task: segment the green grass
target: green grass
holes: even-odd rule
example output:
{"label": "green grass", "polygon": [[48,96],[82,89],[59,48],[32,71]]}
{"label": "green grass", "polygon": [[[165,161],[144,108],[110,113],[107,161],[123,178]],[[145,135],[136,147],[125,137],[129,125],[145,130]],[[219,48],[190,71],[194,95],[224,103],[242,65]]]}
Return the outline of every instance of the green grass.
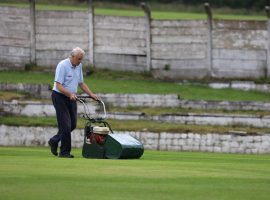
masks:
{"label": "green grass", "polygon": [[[270,93],[266,93],[254,91],[245,91],[230,89],[213,89],[203,85],[181,84],[173,82],[166,82],[155,80],[148,75],[150,74],[139,73],[125,72],[102,70],[98,70],[90,76],[85,77],[85,81],[94,93],[117,93],[138,94],[142,93],[155,94],[175,94],[179,95],[181,99],[194,100],[217,100],[240,101],[261,101],[270,102]],[[14,83],[48,84],[52,85],[54,78],[54,73],[50,72],[43,72],[7,71],[0,71],[0,78],[1,82]]]}
{"label": "green grass", "polygon": [[[138,113],[142,114],[142,113],[148,116],[152,116],[168,114],[186,114],[190,113],[203,114],[207,113],[218,114],[232,114],[241,115],[239,114],[246,115],[257,115],[262,117],[263,116],[269,115],[269,111],[248,110],[235,110],[207,109],[208,110],[202,109],[191,108],[171,107],[136,107],[131,106],[125,107],[118,107],[110,106],[110,105],[106,108],[108,112],[113,112],[134,113]],[[1,91],[0,94],[1,96]]]}
{"label": "green grass", "polygon": [[[132,113],[143,114],[148,116],[152,116],[168,114],[180,114],[195,113],[199,114],[206,113],[222,114],[251,115],[264,116],[269,115],[269,111],[261,110],[234,110],[212,109],[207,109],[207,111],[204,109],[189,108],[173,107],[148,107],[132,106],[122,107],[114,106],[109,103],[109,104],[106,105],[106,111],[109,113],[119,112],[126,113]],[[51,103],[51,99],[41,99],[35,98],[28,94],[15,91],[0,91],[0,100],[10,101],[14,100],[23,101],[36,101],[46,103]]]}
{"label": "green grass", "polygon": [[180,152],[168,152],[146,151],[140,160],[109,160],[85,159],[81,157],[81,150],[77,149],[73,150],[75,157],[74,159],[62,159],[54,157],[50,154],[48,148],[4,147],[0,147],[0,189],[1,199],[9,200],[18,199],[36,200],[51,199],[58,200],[62,199],[69,200],[79,199],[120,200],[136,200],[140,199],[145,200],[169,200],[173,199],[198,200],[214,200],[218,199],[227,200],[237,199],[238,200],[255,200],[253,199],[265,200],[269,199],[270,175],[270,159],[269,155],[242,155],[203,153]]}
{"label": "green grass", "polygon": [[[203,5],[199,8],[188,8],[181,6],[179,6],[180,11],[175,11],[174,7],[179,7],[171,4],[173,5],[168,7],[154,5],[154,8],[158,6],[158,10],[152,10],[152,18],[159,20],[165,19],[174,20],[180,19],[185,20],[198,20],[207,18],[206,14],[203,10]],[[115,6],[119,6],[121,8],[117,8],[110,3],[109,7],[105,5],[98,5],[95,9],[95,14],[99,15],[122,16],[129,16],[133,17],[144,16],[144,12],[140,9],[139,5],[137,6],[122,6],[118,4]],[[226,9],[228,13],[223,13],[225,9],[218,9],[217,12],[213,11],[213,15],[215,19],[244,20],[267,20],[265,15],[252,14],[249,12],[246,14],[237,13],[233,14],[227,14],[235,11]],[[87,11],[87,4],[75,5],[67,5],[45,4],[40,4],[36,3],[36,9],[41,10],[57,10],[72,11],[76,10],[81,11]],[[29,8],[29,4],[21,3],[8,3],[0,3],[0,6],[15,6],[21,8]],[[238,12],[244,12],[243,10]],[[161,9],[164,7],[166,9]]]}
{"label": "green grass", "polygon": [[0,100],[5,100],[10,101],[14,99],[21,99],[26,97],[27,96],[26,94],[10,91],[0,91]]}
{"label": "green grass", "polygon": [[[179,95],[181,99],[213,100],[246,101],[270,101],[270,94],[266,93],[250,91],[250,92],[237,90],[225,89],[220,90],[216,89],[212,89],[201,85],[182,85],[171,82],[164,82],[155,80],[148,74],[143,73],[117,72],[106,70],[99,70],[94,72],[91,76],[85,77],[85,81],[92,89],[95,93],[139,93],[162,94],[174,93]],[[240,125],[219,127],[213,126],[203,126],[187,125],[175,123],[162,123],[154,121],[135,120],[126,120],[122,121],[116,120],[108,120],[114,130],[121,131],[137,131],[166,132],[185,132],[208,133],[226,133],[231,130],[245,131],[251,134],[259,132],[268,132],[268,130],[264,128],[244,127]],[[1,82],[18,83],[28,83],[35,84],[39,83],[52,85],[54,75],[53,72],[45,72],[5,71],[0,71],[0,78]],[[56,126],[56,121],[55,117],[49,117],[1,116],[0,118],[1,124],[16,126]],[[143,112],[149,115],[158,115],[166,113],[181,113],[192,112],[199,113],[206,111],[194,110],[176,109],[174,108],[170,109],[154,108],[156,109],[146,108],[127,108],[122,111],[134,112]],[[17,95],[11,92],[0,92],[0,99],[4,99],[9,100],[15,98],[15,99],[23,97],[19,94]],[[241,112],[241,114],[245,114],[268,115],[268,112]],[[78,123],[78,128],[83,128],[85,123],[83,119],[79,118]],[[120,111],[118,108],[114,108],[109,105],[108,110],[113,112]],[[212,113],[216,113],[216,111],[211,111]]]}
{"label": "green grass", "polygon": [[[210,133],[216,133],[225,134],[232,130],[237,131],[244,131],[250,134],[255,134],[260,132],[267,133],[269,132],[269,128],[261,128],[251,127],[240,125],[229,126],[197,125],[175,123],[161,122],[157,121],[139,120],[118,120],[108,119],[109,124],[114,131],[143,131],[160,133],[161,132],[184,133],[189,133],[189,132],[205,134]],[[0,124],[3,124],[11,126],[26,126],[53,127],[57,127],[56,117],[37,117],[15,116],[0,116]],[[77,128],[83,129],[85,125],[85,120],[79,117],[77,124]]]}
{"label": "green grass", "polygon": [[[149,116],[153,116],[167,114],[180,114],[195,113],[200,114],[204,113],[227,114],[234,114],[253,115],[264,116],[269,115],[269,111],[257,110],[231,110],[211,109],[207,109],[207,111],[204,109],[187,108],[175,107],[148,107],[132,106],[122,107],[114,106],[110,104],[106,104],[106,111],[110,113],[118,112],[127,113],[132,113],[143,114]],[[0,91],[0,100],[10,101],[14,100],[25,101],[37,101],[45,103],[51,103],[51,99],[41,99],[35,98],[30,95],[29,94],[15,91]]]}
{"label": "green grass", "polygon": [[2,83],[19,83],[38,84],[48,84],[52,85],[54,78],[54,74],[51,72],[39,72],[21,71],[0,71],[0,79]]}

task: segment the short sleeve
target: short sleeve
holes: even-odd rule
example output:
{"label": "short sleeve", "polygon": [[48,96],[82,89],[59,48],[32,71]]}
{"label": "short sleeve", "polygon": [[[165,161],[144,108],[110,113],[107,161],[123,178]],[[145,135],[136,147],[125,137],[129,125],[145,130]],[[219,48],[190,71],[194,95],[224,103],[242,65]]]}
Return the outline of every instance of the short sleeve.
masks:
{"label": "short sleeve", "polygon": [[80,68],[80,74],[78,83],[80,84],[83,83],[84,79],[83,81],[83,76],[82,65]]}
{"label": "short sleeve", "polygon": [[63,84],[64,80],[65,70],[63,65],[59,63],[57,66],[55,75],[55,79],[54,81],[59,83],[62,84]]}

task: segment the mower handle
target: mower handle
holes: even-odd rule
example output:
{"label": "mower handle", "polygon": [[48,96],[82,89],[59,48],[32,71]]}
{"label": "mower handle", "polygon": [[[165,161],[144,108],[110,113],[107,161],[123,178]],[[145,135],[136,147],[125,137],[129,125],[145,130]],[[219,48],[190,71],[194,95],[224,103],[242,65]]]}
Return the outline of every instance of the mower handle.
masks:
{"label": "mower handle", "polygon": [[[92,97],[88,96],[87,96],[80,95],[76,96],[77,101],[78,101],[83,104],[86,117],[89,119],[91,118],[90,115],[89,110],[86,104],[85,103],[85,99],[89,99]],[[102,119],[105,119],[107,117],[105,103],[101,100],[100,99],[96,100],[96,101],[102,104],[103,108],[104,115],[103,115]],[[88,114],[87,112],[86,110],[88,110]]]}
{"label": "mower handle", "polygon": [[[83,95],[76,95],[76,98],[79,99],[88,99],[92,98],[94,100],[92,97]],[[95,101],[102,101],[98,99],[98,100]]]}

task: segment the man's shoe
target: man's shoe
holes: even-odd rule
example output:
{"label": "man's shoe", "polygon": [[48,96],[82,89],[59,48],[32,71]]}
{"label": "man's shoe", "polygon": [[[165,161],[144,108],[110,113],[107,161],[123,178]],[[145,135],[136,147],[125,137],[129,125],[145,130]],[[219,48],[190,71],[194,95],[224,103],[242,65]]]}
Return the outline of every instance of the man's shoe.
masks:
{"label": "man's shoe", "polygon": [[56,156],[58,156],[58,152],[57,151],[58,145],[53,143],[50,139],[48,142],[48,143],[51,149],[51,153]]}
{"label": "man's shoe", "polygon": [[59,158],[74,158],[74,156],[70,154],[66,154],[62,155],[60,153]]}

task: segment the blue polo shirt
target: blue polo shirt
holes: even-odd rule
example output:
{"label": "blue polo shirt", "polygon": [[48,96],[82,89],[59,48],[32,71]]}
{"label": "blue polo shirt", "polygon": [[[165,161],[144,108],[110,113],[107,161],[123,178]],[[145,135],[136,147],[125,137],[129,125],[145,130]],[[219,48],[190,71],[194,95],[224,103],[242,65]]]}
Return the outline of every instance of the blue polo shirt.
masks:
{"label": "blue polo shirt", "polygon": [[69,58],[66,59],[61,61],[57,66],[55,74],[54,85],[53,90],[57,92],[61,93],[56,87],[56,82],[57,82],[63,85],[63,87],[67,89],[69,92],[73,93],[77,93],[77,88],[79,84],[83,83],[83,77],[82,66],[81,62],[78,66],[74,67],[72,65]]}

